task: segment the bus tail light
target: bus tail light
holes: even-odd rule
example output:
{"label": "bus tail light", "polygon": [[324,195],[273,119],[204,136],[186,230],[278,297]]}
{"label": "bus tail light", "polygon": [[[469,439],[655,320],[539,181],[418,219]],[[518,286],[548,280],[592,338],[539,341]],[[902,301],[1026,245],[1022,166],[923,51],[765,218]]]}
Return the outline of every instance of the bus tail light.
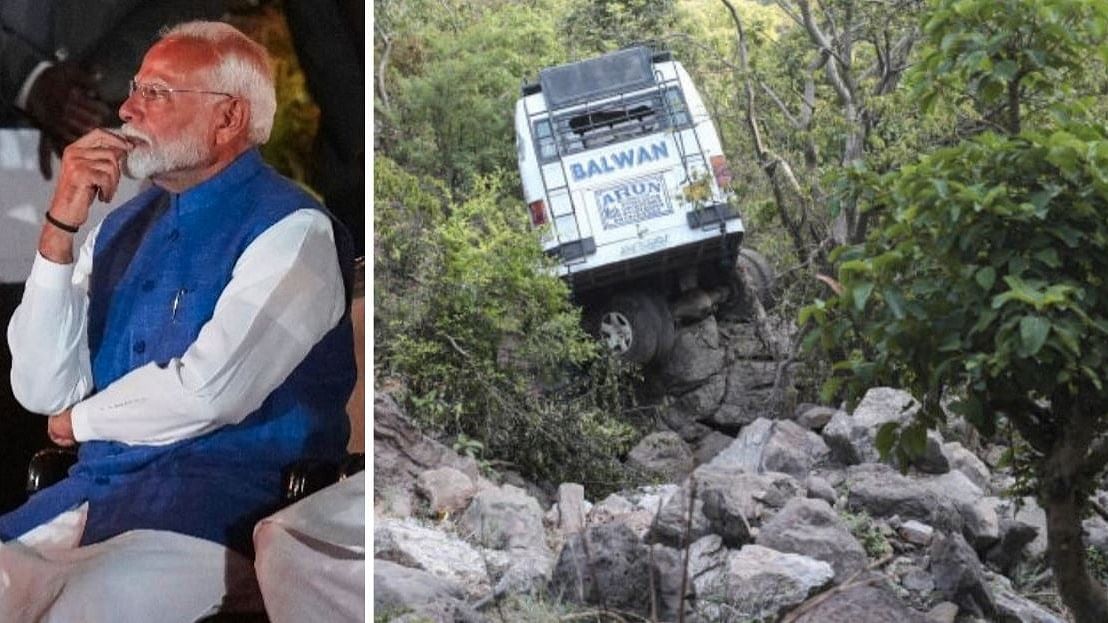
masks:
{"label": "bus tail light", "polygon": [[529,203],[530,216],[532,225],[536,227],[543,225],[547,223],[547,216],[544,201],[540,199]]}
{"label": "bus tail light", "polygon": [[714,176],[718,186],[722,190],[726,190],[732,182],[732,175],[726,160],[725,155],[715,155],[710,157],[710,162]]}

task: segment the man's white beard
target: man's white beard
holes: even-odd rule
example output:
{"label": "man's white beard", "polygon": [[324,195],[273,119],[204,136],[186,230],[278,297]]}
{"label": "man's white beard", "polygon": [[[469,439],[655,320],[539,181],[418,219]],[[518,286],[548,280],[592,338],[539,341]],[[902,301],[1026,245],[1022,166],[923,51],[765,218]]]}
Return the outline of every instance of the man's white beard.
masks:
{"label": "man's white beard", "polygon": [[137,138],[145,142],[129,151],[122,163],[123,173],[131,178],[140,180],[159,174],[195,167],[207,160],[207,150],[198,134],[186,131],[181,133],[178,139],[160,144],[155,143],[149,136],[124,124],[120,131],[124,136]]}

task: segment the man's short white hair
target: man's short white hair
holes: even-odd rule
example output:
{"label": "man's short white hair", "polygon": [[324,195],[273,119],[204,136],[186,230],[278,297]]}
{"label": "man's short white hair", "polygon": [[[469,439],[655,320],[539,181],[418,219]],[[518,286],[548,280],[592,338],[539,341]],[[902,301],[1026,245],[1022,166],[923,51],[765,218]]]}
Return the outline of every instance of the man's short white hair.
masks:
{"label": "man's short white hair", "polygon": [[225,22],[190,21],[165,29],[161,33],[162,38],[192,39],[210,43],[220,58],[212,77],[212,89],[226,92],[245,98],[250,104],[249,140],[257,146],[268,141],[276,110],[276,98],[272,67],[268,53],[265,48]]}

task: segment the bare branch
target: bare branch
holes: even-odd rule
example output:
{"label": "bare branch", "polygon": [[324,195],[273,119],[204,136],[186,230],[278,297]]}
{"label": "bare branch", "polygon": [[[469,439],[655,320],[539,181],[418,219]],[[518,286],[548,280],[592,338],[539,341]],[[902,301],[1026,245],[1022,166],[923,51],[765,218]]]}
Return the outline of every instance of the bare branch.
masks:
{"label": "bare branch", "polygon": [[386,111],[390,110],[389,97],[386,88],[385,78],[387,65],[391,51],[393,42],[391,37],[380,28],[378,24],[375,24],[375,28],[378,32],[384,43],[384,49],[381,56],[377,71],[378,80],[377,81],[378,92],[384,109]]}
{"label": "bare branch", "polygon": [[788,120],[793,127],[797,129],[802,129],[802,125],[797,117],[790,112],[785,104],[771,87],[763,82],[759,81],[759,84],[765,92],[778,107],[781,112]]}

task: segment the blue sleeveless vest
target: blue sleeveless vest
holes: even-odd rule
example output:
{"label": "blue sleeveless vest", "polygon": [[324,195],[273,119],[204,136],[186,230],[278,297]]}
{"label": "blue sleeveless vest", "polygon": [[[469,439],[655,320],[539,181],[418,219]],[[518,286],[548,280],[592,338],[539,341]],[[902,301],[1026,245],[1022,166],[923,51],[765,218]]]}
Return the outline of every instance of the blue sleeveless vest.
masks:
{"label": "blue sleeveless vest", "polygon": [[[298,459],[338,460],[344,455],[350,427],[344,408],[356,380],[352,327],[348,314],[316,346],[280,386],[245,420],[202,436],[162,446],[145,446],[93,440],[80,445],[79,459],[65,480],[35,495],[23,506],[0,519],[0,540],[12,539],[87,499],[90,508],[81,545],[95,543],[133,529],[168,530],[214,541],[251,556],[253,524],[280,507],[282,469]],[[208,321],[240,255],[255,238],[282,218],[301,208],[323,209],[314,199],[264,164],[258,151],[251,149],[214,177],[177,196],[152,187],[107,216],[97,236],[89,291],[88,336],[95,389],[104,388],[130,371],[152,362],[163,366],[186,351]],[[332,219],[342,267],[353,266],[342,228]]]}

